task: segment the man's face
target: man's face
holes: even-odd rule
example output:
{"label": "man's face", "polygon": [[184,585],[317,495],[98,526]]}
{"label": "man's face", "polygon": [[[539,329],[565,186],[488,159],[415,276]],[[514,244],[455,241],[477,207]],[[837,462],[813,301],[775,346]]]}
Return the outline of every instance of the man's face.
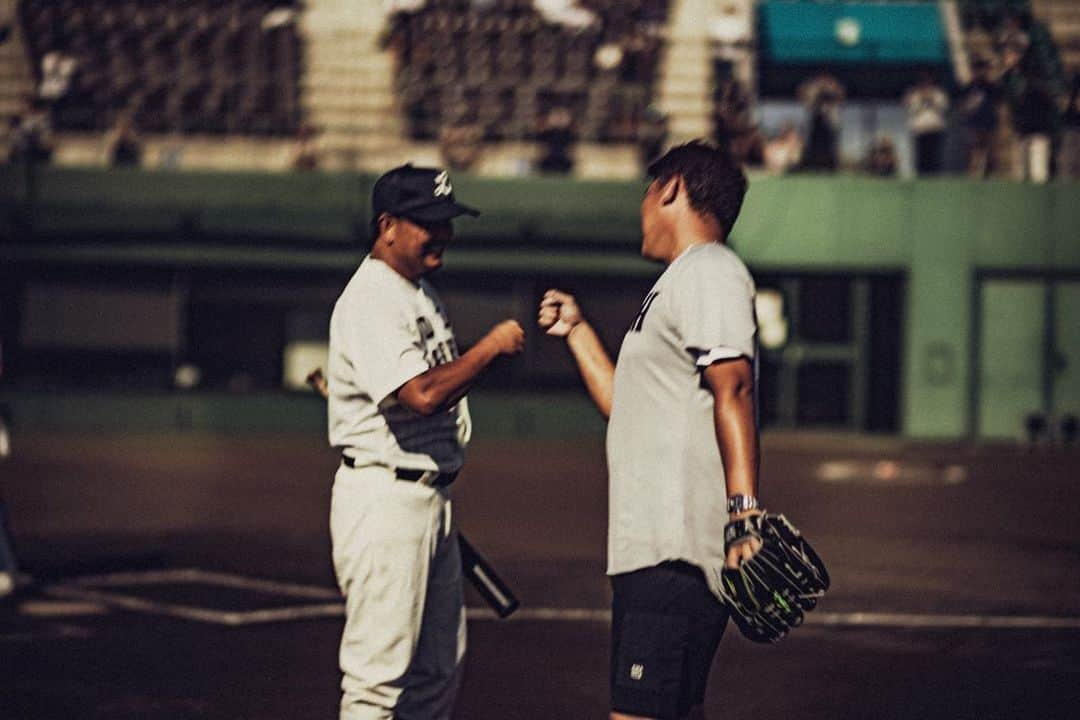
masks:
{"label": "man's face", "polygon": [[389,247],[389,251],[395,259],[397,265],[405,276],[413,280],[417,280],[441,267],[443,253],[453,236],[452,222],[448,220],[434,223],[422,223],[398,216],[393,227],[393,242]]}
{"label": "man's face", "polygon": [[648,259],[658,260],[662,259],[659,246],[660,235],[659,228],[659,213],[661,206],[661,186],[659,181],[654,179],[649,185],[642,199],[640,209],[640,215],[642,238],[641,252],[642,256]]}

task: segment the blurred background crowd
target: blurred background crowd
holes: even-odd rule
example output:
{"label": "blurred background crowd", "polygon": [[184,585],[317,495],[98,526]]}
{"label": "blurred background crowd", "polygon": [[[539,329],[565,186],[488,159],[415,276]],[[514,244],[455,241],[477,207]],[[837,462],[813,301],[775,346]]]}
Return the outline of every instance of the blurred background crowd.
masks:
{"label": "blurred background crowd", "polygon": [[333,3],[290,0],[5,0],[0,21],[0,94],[5,160],[124,166],[376,170],[404,148],[460,170],[496,175],[550,173],[631,178],[668,143],[701,134],[728,144],[750,167],[767,172],[847,172],[906,177],[954,173],[1040,182],[1080,174],[1080,118],[1077,65],[1080,54],[1080,3],[1063,0],[980,0],[837,3],[791,0],[707,0],[691,3],[656,0],[360,0],[335,4],[365,42],[342,42],[341,28],[320,27],[310,10]]}

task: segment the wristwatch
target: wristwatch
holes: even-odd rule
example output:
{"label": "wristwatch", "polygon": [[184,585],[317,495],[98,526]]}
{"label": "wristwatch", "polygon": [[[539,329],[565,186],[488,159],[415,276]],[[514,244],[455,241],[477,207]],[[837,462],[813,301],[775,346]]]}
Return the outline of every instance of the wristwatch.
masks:
{"label": "wristwatch", "polygon": [[736,494],[728,498],[727,503],[727,513],[734,514],[756,509],[760,506],[756,497],[749,495]]}

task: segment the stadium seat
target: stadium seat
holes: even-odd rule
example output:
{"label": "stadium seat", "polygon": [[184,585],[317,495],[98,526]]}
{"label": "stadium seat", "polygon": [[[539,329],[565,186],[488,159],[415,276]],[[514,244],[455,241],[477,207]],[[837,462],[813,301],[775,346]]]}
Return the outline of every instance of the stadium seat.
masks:
{"label": "stadium seat", "polygon": [[[666,22],[669,0],[595,0],[581,4],[596,15],[596,22],[585,28],[560,26],[539,14],[530,0],[498,0],[480,9],[460,0],[431,0],[421,10],[399,13],[394,17],[387,44],[397,54],[397,78],[410,136],[417,140],[432,139],[449,120],[451,111],[480,119],[487,139],[535,139],[542,117],[555,101],[571,109],[583,137],[603,142],[631,142],[637,139],[638,119],[652,100],[661,45],[657,30]],[[596,52],[605,44],[617,49],[619,71],[604,81],[601,90],[592,90],[598,79]],[[491,92],[469,93],[440,103],[443,88],[481,88],[494,82],[498,85]],[[617,96],[617,107],[604,109],[604,104]]]}
{"label": "stadium seat", "polygon": [[[154,132],[211,132],[291,134],[297,126],[299,102],[300,43],[294,24],[289,22],[263,27],[264,18],[272,11],[295,7],[295,0],[166,0],[149,4],[140,0],[25,0],[19,4],[19,15],[33,60],[34,71],[39,74],[42,59],[48,52],[59,52],[78,60],[79,79],[53,117],[58,130],[106,130],[121,109],[135,109],[140,130]],[[209,117],[208,108],[228,106],[231,113],[224,118]],[[236,97],[252,98],[241,110]]]}

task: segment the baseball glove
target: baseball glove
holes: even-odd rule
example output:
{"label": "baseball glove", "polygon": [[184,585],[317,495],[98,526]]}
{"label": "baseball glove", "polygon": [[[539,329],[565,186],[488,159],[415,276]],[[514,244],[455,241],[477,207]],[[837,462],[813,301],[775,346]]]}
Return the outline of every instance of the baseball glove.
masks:
{"label": "baseball glove", "polygon": [[823,562],[799,531],[782,515],[764,513],[728,523],[725,527],[725,548],[756,536],[762,544],[759,550],[737,569],[720,568],[715,570],[710,586],[718,597],[730,608],[732,619],[747,638],[758,643],[776,643],[803,622],[805,612],[812,611],[829,586],[829,577]]}

